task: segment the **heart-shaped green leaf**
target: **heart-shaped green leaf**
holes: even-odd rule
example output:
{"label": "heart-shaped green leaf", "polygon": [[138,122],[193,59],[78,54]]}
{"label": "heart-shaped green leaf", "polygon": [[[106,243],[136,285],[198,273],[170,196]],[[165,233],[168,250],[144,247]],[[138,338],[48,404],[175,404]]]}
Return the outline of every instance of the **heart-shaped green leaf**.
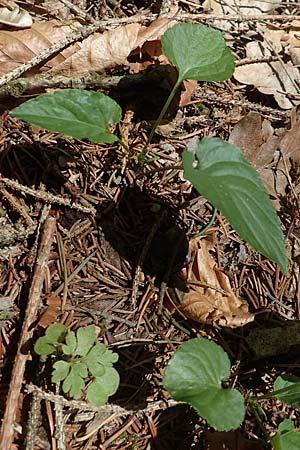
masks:
{"label": "heart-shaped green leaf", "polygon": [[206,138],[197,143],[193,151],[184,151],[183,156],[184,175],[202,195],[208,199],[216,208],[220,210],[243,239],[250,243],[253,248],[280,265],[282,272],[286,273],[288,263],[283,236],[275,210],[262,184],[258,174],[252,166],[244,159],[240,150],[231,144],[218,138]]}
{"label": "heart-shaped green leaf", "polygon": [[239,427],[243,420],[245,412],[244,401],[243,397],[237,390],[229,388],[226,389],[222,387],[222,381],[230,376],[230,362],[228,357],[221,347],[214,343],[203,338],[196,338],[183,343],[179,347],[169,362],[164,375],[163,384],[165,389],[178,401],[184,401],[192,405],[199,414],[206,419],[209,424],[219,431],[235,429]]}
{"label": "heart-shaped green leaf", "polygon": [[176,25],[165,32],[161,39],[163,53],[178,70],[180,82],[184,80],[191,79],[202,81],[223,81],[230,78],[234,71],[234,61],[230,50],[220,32],[204,25],[190,24],[189,23]]}
{"label": "heart-shaped green leaf", "polygon": [[276,450],[299,450],[300,446],[300,432],[295,432],[294,427],[292,420],[286,419],[279,425],[277,434],[271,440],[272,447]]}
{"label": "heart-shaped green leaf", "polygon": [[95,143],[111,143],[117,141],[117,137],[109,131],[109,126],[119,122],[121,118],[121,108],[115,101],[101,93],[76,89],[67,89],[48,94],[43,94],[36,98],[30,100],[15,108],[11,111],[11,115],[18,118],[52,131],[60,132],[78,139],[86,138]]}

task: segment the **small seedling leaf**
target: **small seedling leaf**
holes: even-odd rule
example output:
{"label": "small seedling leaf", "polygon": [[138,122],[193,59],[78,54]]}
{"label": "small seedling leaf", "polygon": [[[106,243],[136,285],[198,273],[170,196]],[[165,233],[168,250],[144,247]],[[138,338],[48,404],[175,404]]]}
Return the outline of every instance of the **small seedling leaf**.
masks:
{"label": "small seedling leaf", "polygon": [[86,356],[87,354],[93,346],[95,341],[96,335],[96,331],[95,326],[91,325],[92,326],[83,327],[79,328],[76,333],[77,341],[76,351],[75,351],[74,355],[82,356]]}
{"label": "small seedling leaf", "polygon": [[109,396],[113,395],[117,390],[119,385],[120,380],[118,372],[112,367],[107,367],[104,374],[100,377],[96,377],[97,381],[102,383],[105,388],[106,391]]}
{"label": "small seedling leaf", "polygon": [[241,394],[236,390],[230,388],[226,389],[222,387],[222,381],[230,376],[230,362],[228,357],[221,347],[214,343],[203,338],[195,338],[183,343],[179,347],[169,362],[164,375],[163,384],[165,389],[178,401],[184,401],[192,405],[200,416],[204,417],[211,426],[220,431],[226,431],[238,428],[242,422],[245,414],[244,400]]}
{"label": "small seedling leaf", "polygon": [[101,344],[97,344],[90,350],[88,354],[84,359],[87,365],[89,370],[93,376],[98,377],[102,376],[105,372],[105,368],[109,368],[114,363],[118,360],[118,355],[110,350],[106,349],[105,345]]}
{"label": "small seedling leaf", "polygon": [[56,351],[56,345],[62,340],[66,333],[67,329],[63,324],[59,323],[55,323],[50,325],[47,329],[44,336],[40,337],[36,342],[34,348],[35,353],[42,356],[50,355]]}
{"label": "small seedling leaf", "polygon": [[51,324],[47,329],[45,333],[45,336],[47,336],[49,342],[53,343],[57,343],[60,342],[65,335],[67,331],[67,330],[66,326],[61,323],[53,323],[55,324]]}
{"label": "small seedling leaf", "polygon": [[86,393],[88,401],[92,404],[96,406],[101,406],[107,402],[109,396],[113,395],[117,391],[119,384],[119,375],[117,371],[113,368],[106,368],[103,376],[95,378],[88,388]]}
{"label": "small seedling leaf", "polygon": [[286,419],[279,425],[277,434],[271,440],[272,447],[276,450],[299,450],[300,446],[300,432],[295,431],[293,423],[291,419]]}
{"label": "small seedling leaf", "polygon": [[229,79],[232,75],[234,71],[234,62],[232,54],[220,32],[204,25],[189,24],[178,24],[166,31],[162,37],[162,49],[163,53],[178,70],[180,81],[191,79],[202,81],[223,81]]}
{"label": "small seedling leaf", "polygon": [[65,355],[74,355],[75,350],[76,346],[76,340],[75,333],[72,331],[68,333],[65,340],[66,342],[66,344],[62,345],[62,350]]}
{"label": "small seedling leaf", "polygon": [[111,143],[117,141],[117,137],[109,131],[109,126],[118,123],[121,119],[121,109],[119,105],[109,97],[97,92],[78,89],[68,89],[54,92],[50,94],[43,94],[34,99],[29,100],[11,111],[11,115],[18,118],[52,131],[56,131],[75,138],[80,139],[86,138],[95,143]]}
{"label": "small seedling leaf", "polygon": [[67,376],[64,380],[62,388],[65,393],[69,393],[70,396],[76,399],[80,398],[85,385],[84,380],[88,374],[86,365],[79,361],[78,362],[70,364],[70,370]]}
{"label": "small seedling leaf", "polygon": [[104,387],[97,379],[93,379],[95,380],[91,383],[87,389],[86,394],[87,400],[93,405],[99,407],[103,405],[107,402],[109,396]]}
{"label": "small seedling leaf", "polygon": [[52,373],[51,380],[53,383],[57,383],[64,380],[67,376],[70,370],[70,365],[67,361],[63,361],[62,360],[55,362],[53,365],[53,369],[54,369]]}
{"label": "small seedling leaf", "polygon": [[56,346],[51,343],[49,343],[47,337],[45,336],[41,336],[43,337],[38,338],[34,346],[34,349],[35,353],[41,356],[46,356],[51,354],[55,352],[56,350]]}
{"label": "small seedling leaf", "polygon": [[255,170],[243,157],[240,150],[231,144],[218,138],[205,138],[196,144],[195,153],[185,150],[183,157],[184,175],[202,195],[206,197],[216,208],[220,210],[235,229],[253,248],[280,265],[282,272],[286,273],[288,263],[283,236],[275,210],[262,184],[258,174]]}
{"label": "small seedling leaf", "polygon": [[280,401],[285,403],[288,405],[293,405],[300,402],[300,378],[296,376],[292,375],[279,375],[275,381],[274,386],[274,391],[275,391],[289,387],[291,388],[291,391],[284,392],[279,394],[275,394],[274,397]]}

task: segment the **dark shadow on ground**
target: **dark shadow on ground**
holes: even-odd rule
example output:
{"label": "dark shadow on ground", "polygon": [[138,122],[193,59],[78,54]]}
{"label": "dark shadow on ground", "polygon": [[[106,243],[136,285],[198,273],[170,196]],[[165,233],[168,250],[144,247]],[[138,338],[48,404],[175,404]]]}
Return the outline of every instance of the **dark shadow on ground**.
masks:
{"label": "dark shadow on ground", "polygon": [[158,419],[155,419],[156,426],[158,431],[157,437],[152,440],[151,450],[202,450],[203,448],[200,432],[203,431],[203,425],[199,426],[201,420],[195,411],[190,407],[186,405],[178,405],[161,412]]}
{"label": "dark shadow on ground", "polygon": [[107,212],[100,213],[98,223],[106,239],[117,252],[130,263],[133,270],[140,262],[144,274],[155,278],[158,283],[164,281],[170,286],[179,284],[178,274],[185,263],[188,253],[188,242],[184,227],[176,210],[158,200],[136,187],[127,187],[119,203]]}

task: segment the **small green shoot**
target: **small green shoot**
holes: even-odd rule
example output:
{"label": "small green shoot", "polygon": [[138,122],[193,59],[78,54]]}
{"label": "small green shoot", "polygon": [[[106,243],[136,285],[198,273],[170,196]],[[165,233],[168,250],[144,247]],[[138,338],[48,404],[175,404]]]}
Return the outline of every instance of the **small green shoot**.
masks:
{"label": "small green shoot", "polygon": [[118,123],[121,119],[121,108],[114,100],[104,94],[92,91],[87,91],[79,89],[67,89],[48,94],[43,94],[22,104],[11,111],[11,115],[18,118],[52,131],[56,131],[75,138],[80,139],[86,138],[95,143],[111,143],[118,141],[118,137],[113,134],[109,129],[110,125]]}
{"label": "small green shoot", "polygon": [[214,343],[203,338],[195,338],[187,341],[180,345],[172,357],[167,366],[163,380],[164,387],[171,395],[175,400],[187,402],[193,406],[200,416],[206,419],[209,424],[219,431],[227,431],[238,428],[243,421],[245,412],[244,400],[240,392],[235,389],[222,387],[222,382],[230,377],[230,362],[228,356],[221,347]]}
{"label": "small green shoot", "polygon": [[51,380],[54,384],[62,382],[62,388],[63,392],[73,398],[77,399],[81,397],[86,386],[86,380],[89,374],[93,379],[86,390],[86,396],[89,402],[96,406],[101,406],[107,402],[109,396],[113,395],[117,390],[119,383],[119,377],[118,373],[112,366],[118,359],[118,355],[108,349],[102,344],[95,344],[96,335],[94,326],[82,327],[75,332],[72,331],[68,333],[66,327],[61,324],[53,324],[48,327],[45,336],[39,338],[36,342],[34,349],[37,354],[42,355],[47,355],[55,353],[62,358],[54,362]]}
{"label": "small green shoot", "polygon": [[58,346],[65,336],[67,332],[66,326],[60,323],[56,323],[49,326],[46,331],[44,336],[40,337],[35,344],[34,350],[38,355],[44,356],[52,354],[56,352]]}
{"label": "small green shoot", "polygon": [[[234,60],[230,50],[227,46],[222,34],[218,31],[204,25],[190,24],[182,24],[176,25],[165,32],[161,39],[162,45],[162,52],[178,70],[178,78],[167,100],[150,133],[146,147],[148,146],[152,139],[156,129],[165,115],[174,97],[176,92],[183,81],[190,79],[201,81],[223,81],[230,78],[234,71]],[[142,154],[145,156],[146,149]]]}

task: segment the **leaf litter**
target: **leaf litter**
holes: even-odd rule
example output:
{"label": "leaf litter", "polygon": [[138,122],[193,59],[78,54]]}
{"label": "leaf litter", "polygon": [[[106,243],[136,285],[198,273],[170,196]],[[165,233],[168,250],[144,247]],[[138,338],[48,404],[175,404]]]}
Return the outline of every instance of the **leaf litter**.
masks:
{"label": "leaf litter", "polygon": [[243,326],[254,320],[254,315],[249,312],[248,304],[234,293],[228,276],[219,268],[209,252],[211,245],[205,240],[194,239],[190,243],[190,255],[191,261],[187,267],[182,271],[181,276],[186,283],[189,291],[183,295],[179,309],[185,316],[197,322],[207,324],[233,328]]}
{"label": "leaf litter", "polygon": [[[18,187],[14,184],[7,186],[1,202],[1,223],[15,226],[13,230],[32,230],[19,233],[17,240],[11,233],[9,244],[0,249],[2,288],[14,309],[13,316],[3,322],[0,343],[4,361],[11,360],[10,345],[15,340],[14,329],[19,323],[19,310],[24,308],[19,299],[34,267],[34,253],[32,231],[36,230],[44,203],[43,196],[51,193],[61,202],[65,199],[101,209],[101,221],[58,203],[51,203],[53,197],[47,197],[62,236],[62,246],[54,241],[48,264],[46,281],[37,321],[42,328],[62,319],[69,328],[99,323],[104,341],[120,355],[119,371],[123,382],[117,399],[130,411],[128,422],[125,408],[117,417],[108,413],[106,424],[90,411],[82,418],[82,405],[72,409],[74,419],[67,419],[65,432],[73,449],[82,450],[84,445],[104,445],[110,449],[123,449],[133,439],[136,448],[145,449],[152,445],[162,448],[193,448],[195,439],[202,441],[203,422],[182,406],[163,411],[156,405],[157,410],[137,416],[130,410],[165,397],[159,385],[165,361],[178,343],[188,338],[187,333],[210,337],[223,345],[234,363],[242,360],[241,382],[251,389],[255,386],[261,393],[269,390],[270,369],[255,364],[240,334],[258,326],[264,328],[275,319],[291,323],[297,318],[299,267],[293,258],[288,276],[281,276],[275,266],[247,248],[243,261],[236,256],[241,243],[220,214],[204,240],[193,241],[190,237],[208,222],[212,210],[204,199],[193,191],[189,182],[182,183],[181,173],[154,171],[178,162],[185,140],[194,135],[218,135],[238,143],[245,155],[258,169],[278,208],[292,256],[300,228],[298,211],[294,194],[297,190],[296,173],[299,156],[299,127],[297,114],[289,116],[291,105],[298,101],[296,89],[285,93],[286,87],[271,86],[274,92],[249,99],[248,94],[255,84],[234,80],[230,84],[197,86],[200,97],[193,96],[195,86],[180,110],[172,138],[158,137],[150,150],[154,160],[146,165],[152,176],[136,175],[132,163],[142,144],[147,128],[126,110],[121,130],[133,150],[131,156],[117,149],[115,145],[91,145],[22,124],[4,115],[1,141],[3,177],[20,182]],[[160,35],[154,23],[151,33],[139,23],[133,27],[126,25],[90,38],[84,50],[85,42],[76,44],[41,66],[40,71],[63,70],[71,76],[84,67],[104,74],[110,70],[123,75],[124,69],[139,73],[149,64],[164,65],[160,50]],[[170,277],[168,295],[174,284],[188,302],[170,317],[167,307],[163,305],[163,317],[157,315],[160,286],[155,285],[155,275],[147,273],[136,274],[136,264],[150,232],[158,226],[155,237],[169,235],[174,220],[181,230],[188,230],[188,239],[196,246],[181,273]],[[261,54],[274,56],[274,49],[284,60],[283,69],[297,63],[298,25],[292,22],[279,30],[263,22],[237,24],[231,20],[213,21],[216,26],[225,29],[229,44],[236,43],[238,58],[246,59],[245,41],[272,41],[273,51],[265,44]],[[0,39],[8,50],[14,36],[21,36],[25,46],[16,46],[16,53],[1,56],[4,74],[36,55],[53,43],[80,25],[49,21],[42,24],[49,32],[34,38],[34,28],[18,32],[7,31]],[[258,15],[294,12],[282,2],[228,2],[210,2],[213,8],[223,6],[217,13]],[[263,405],[270,418],[268,425],[275,432],[276,417],[284,411],[278,403]],[[241,434],[259,442],[260,430],[248,418]],[[285,108],[287,120],[283,120],[275,104],[270,110],[259,103],[262,98],[268,106],[272,97],[281,94],[278,108]],[[206,444],[236,449],[236,441],[218,434],[218,440]],[[132,307],[131,294],[134,279],[137,279],[137,311]],[[180,277],[186,277],[189,293],[179,284]],[[295,362],[287,355],[279,361],[290,366]],[[29,371],[24,382],[37,381]],[[291,74],[292,80],[297,83],[298,67]],[[241,448],[251,448],[248,439],[241,442]],[[42,427],[36,434],[47,437],[47,431]],[[138,196],[132,187],[135,183],[142,189]],[[160,222],[160,214],[166,210],[168,218]],[[258,314],[267,309],[271,320]],[[114,48],[107,40],[108,35],[117,44]],[[103,215],[109,223],[101,230]],[[214,101],[205,96],[206,92],[214,93]],[[43,410],[47,419],[52,420],[49,410]],[[250,76],[254,66],[245,64]],[[58,302],[65,303],[63,316]],[[24,192],[24,187],[33,189],[30,194]],[[128,4],[120,7],[128,14]],[[278,79],[281,85],[283,74],[280,70]],[[185,11],[196,12],[186,4]],[[274,78],[274,66],[267,63],[271,70]],[[132,12],[139,8],[132,2]],[[262,62],[255,69],[261,73]],[[248,327],[235,329],[245,323]],[[16,434],[16,442],[22,444]]]}

